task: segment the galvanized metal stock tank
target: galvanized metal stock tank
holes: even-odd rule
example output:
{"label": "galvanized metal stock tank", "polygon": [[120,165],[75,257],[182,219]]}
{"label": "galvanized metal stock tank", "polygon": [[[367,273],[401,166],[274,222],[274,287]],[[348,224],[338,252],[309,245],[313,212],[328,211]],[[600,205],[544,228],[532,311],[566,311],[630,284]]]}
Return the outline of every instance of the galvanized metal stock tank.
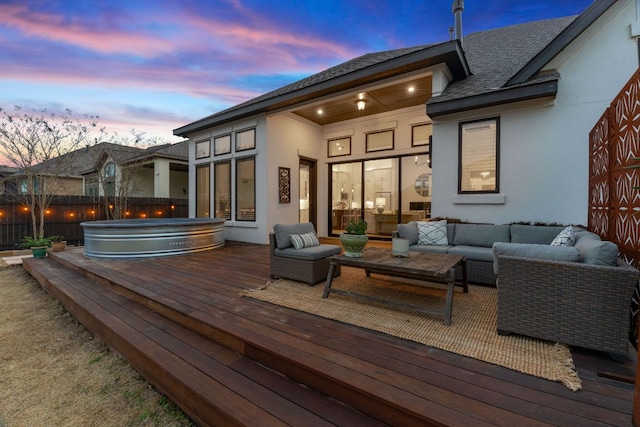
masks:
{"label": "galvanized metal stock tank", "polygon": [[134,219],[91,221],[80,223],[84,230],[84,251],[86,256],[97,258],[122,258],[155,257],[184,254],[208,250],[224,246],[224,218],[146,218],[144,219]]}

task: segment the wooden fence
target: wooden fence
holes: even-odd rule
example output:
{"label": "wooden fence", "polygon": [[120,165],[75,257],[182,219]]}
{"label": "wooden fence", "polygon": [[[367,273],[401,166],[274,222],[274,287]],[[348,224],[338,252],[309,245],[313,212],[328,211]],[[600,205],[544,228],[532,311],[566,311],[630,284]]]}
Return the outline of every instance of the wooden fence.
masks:
{"label": "wooden fence", "polygon": [[[83,231],[80,223],[86,221],[106,219],[104,199],[100,197],[86,196],[59,196],[54,199],[45,215],[45,236],[62,235],[70,245],[83,245]],[[31,235],[31,216],[27,207],[17,202],[9,195],[0,195],[0,250],[9,250],[16,249],[17,245],[24,236]],[[188,199],[150,198],[130,198],[127,218],[188,218]]]}
{"label": "wooden fence", "polygon": [[[640,269],[640,190],[636,189],[640,184],[640,169],[628,168],[640,164],[636,159],[640,156],[640,68],[611,103],[590,133],[589,200],[588,228],[606,239],[615,242],[620,250],[621,257],[634,266]],[[638,336],[638,304],[640,291],[637,287],[632,303],[632,341],[637,348]]]}

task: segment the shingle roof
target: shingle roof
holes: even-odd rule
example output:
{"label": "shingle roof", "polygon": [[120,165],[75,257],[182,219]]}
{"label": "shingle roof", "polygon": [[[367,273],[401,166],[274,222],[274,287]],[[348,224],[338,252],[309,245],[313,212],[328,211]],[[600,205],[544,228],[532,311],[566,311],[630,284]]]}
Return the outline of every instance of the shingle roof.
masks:
{"label": "shingle roof", "polygon": [[[572,16],[527,23],[474,33],[464,38],[464,49],[472,74],[468,78],[450,83],[443,93],[430,101],[431,104],[466,97],[483,94],[502,89],[511,77],[523,67],[539,52],[543,49],[577,17]],[[535,79],[536,83],[546,79],[557,78],[557,74],[546,74]]]}
{"label": "shingle roof", "polygon": [[[468,65],[471,75],[454,73],[454,79],[441,94],[431,99],[426,105],[435,107],[433,113],[444,114],[456,100],[494,93],[498,93],[493,102],[504,102],[510,97],[499,94],[509,88],[520,88],[538,85],[527,93],[519,92],[512,96],[547,96],[557,90],[554,84],[559,78],[559,74],[554,72],[537,74],[544,65],[618,0],[597,0],[580,15],[526,23],[470,34],[464,38],[463,68]],[[453,42],[447,42],[366,54],[265,94],[182,127],[174,130],[174,134],[181,135],[257,113],[268,111],[267,106],[298,91],[320,84],[328,85],[349,74],[361,72],[383,63],[393,63],[401,57],[422,51],[435,57],[443,54],[435,49]],[[473,102],[465,102],[463,108],[474,108]],[[250,107],[262,104],[260,109]]]}

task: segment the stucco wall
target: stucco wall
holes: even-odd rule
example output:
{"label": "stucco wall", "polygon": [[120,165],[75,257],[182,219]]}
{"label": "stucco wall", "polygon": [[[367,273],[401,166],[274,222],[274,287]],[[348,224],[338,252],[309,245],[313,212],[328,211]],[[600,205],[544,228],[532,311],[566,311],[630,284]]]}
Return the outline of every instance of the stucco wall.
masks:
{"label": "stucco wall", "polygon": [[[434,162],[433,169],[433,213],[437,216],[455,217],[476,222],[507,223],[514,221],[538,221],[583,224],[587,223],[588,189],[588,134],[602,113],[638,66],[637,44],[629,35],[629,25],[635,17],[633,2],[623,1],[608,12],[546,67],[556,69],[561,75],[556,100],[521,103],[477,111],[472,114],[458,114],[434,120],[433,141]],[[458,169],[458,125],[460,121],[474,120],[500,116],[500,195],[504,197],[504,204],[490,204],[478,203],[464,204],[457,203]],[[481,196],[474,201],[483,201]]]}

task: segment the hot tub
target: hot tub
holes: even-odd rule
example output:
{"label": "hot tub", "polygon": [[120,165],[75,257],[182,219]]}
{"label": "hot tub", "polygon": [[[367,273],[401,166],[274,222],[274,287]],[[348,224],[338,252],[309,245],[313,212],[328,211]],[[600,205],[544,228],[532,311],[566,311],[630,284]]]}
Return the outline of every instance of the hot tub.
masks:
{"label": "hot tub", "polygon": [[140,219],[106,220],[84,222],[80,224],[84,230],[84,250],[86,256],[98,258],[123,258],[154,257],[184,254],[208,250],[224,246],[224,218],[146,218]]}

